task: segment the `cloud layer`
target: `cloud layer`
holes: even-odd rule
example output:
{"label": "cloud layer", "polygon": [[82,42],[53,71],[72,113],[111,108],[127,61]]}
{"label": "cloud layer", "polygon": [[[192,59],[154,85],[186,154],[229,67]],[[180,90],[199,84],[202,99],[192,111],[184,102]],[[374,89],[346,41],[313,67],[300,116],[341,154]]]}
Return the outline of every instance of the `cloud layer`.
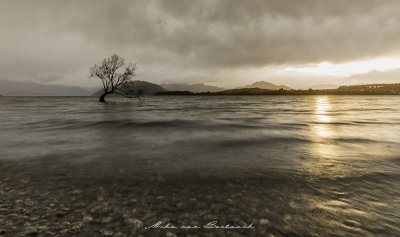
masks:
{"label": "cloud layer", "polygon": [[[393,0],[339,0],[335,1],[313,0],[255,0],[251,1],[231,0],[195,0],[191,1],[171,0],[125,1],[1,1],[0,19],[0,77],[12,80],[36,80],[46,82],[61,82],[70,84],[87,83],[87,68],[115,51],[129,61],[137,61],[139,65],[139,77],[157,82],[187,80],[219,81],[228,85],[238,71],[251,71],[268,67],[279,67],[283,65],[297,65],[326,61],[339,63],[400,54],[400,29],[397,24],[400,20],[400,2]],[[215,75],[225,75],[224,79]]]}

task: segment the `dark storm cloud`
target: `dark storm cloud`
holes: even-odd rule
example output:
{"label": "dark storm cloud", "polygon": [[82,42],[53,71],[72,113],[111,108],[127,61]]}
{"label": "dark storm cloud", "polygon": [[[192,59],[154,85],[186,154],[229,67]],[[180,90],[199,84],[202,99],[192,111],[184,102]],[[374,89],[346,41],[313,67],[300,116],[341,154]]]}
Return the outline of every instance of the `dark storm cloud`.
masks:
{"label": "dark storm cloud", "polygon": [[14,73],[9,71],[21,70],[21,64],[27,73],[39,73],[47,68],[47,74],[68,75],[68,71],[83,71],[89,63],[115,52],[141,63],[144,67],[167,68],[166,74],[180,76],[179,69],[189,71],[200,71],[205,69],[224,70],[240,67],[262,67],[270,65],[297,64],[326,61],[341,62],[381,56],[400,52],[400,29],[397,24],[400,20],[400,2],[392,0],[338,0],[334,1],[314,0],[254,0],[250,1],[236,0],[199,0],[187,1],[181,0],[117,1],[15,1],[1,1],[0,20],[0,69],[11,78]]}
{"label": "dark storm cloud", "polygon": [[[86,2],[67,6],[68,11],[56,4],[59,10],[54,11],[62,20],[70,18],[67,25],[62,26],[74,31],[89,40],[106,44],[121,44],[127,47],[152,49],[148,55],[146,50],[141,56],[149,61],[168,60],[193,63],[197,65],[218,66],[264,65],[268,64],[317,62],[322,60],[342,61],[375,56],[398,51],[400,47],[400,31],[398,27],[400,4],[395,1],[371,1],[367,0],[333,1],[310,0],[304,1],[268,1],[262,0],[247,1],[237,0],[205,1],[161,1],[137,2],[125,1],[116,3],[112,1],[94,4]],[[161,52],[158,58],[157,52]]]}

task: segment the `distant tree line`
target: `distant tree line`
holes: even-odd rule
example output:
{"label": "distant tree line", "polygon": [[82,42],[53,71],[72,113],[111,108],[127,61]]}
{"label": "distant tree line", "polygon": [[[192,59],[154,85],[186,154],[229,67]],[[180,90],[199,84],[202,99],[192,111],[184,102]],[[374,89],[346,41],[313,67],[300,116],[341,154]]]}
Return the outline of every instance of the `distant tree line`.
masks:
{"label": "distant tree line", "polygon": [[226,90],[217,92],[202,92],[198,93],[187,91],[165,91],[156,93],[156,95],[400,95],[400,83],[393,84],[371,84],[361,85],[341,86],[336,89],[321,89],[315,90],[311,89],[305,90],[286,90],[284,89],[274,90],[255,88],[247,88]]}

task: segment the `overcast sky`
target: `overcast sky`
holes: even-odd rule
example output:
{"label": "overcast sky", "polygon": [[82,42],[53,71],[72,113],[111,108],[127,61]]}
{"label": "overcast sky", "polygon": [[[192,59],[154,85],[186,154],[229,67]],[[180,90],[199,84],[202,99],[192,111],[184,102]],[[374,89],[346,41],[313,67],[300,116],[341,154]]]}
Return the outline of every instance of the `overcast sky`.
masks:
{"label": "overcast sky", "polygon": [[138,64],[137,79],[158,83],[203,83],[229,88],[262,80],[299,88],[315,84],[334,84],[384,82],[400,82],[400,0],[252,0],[202,0],[82,1],[0,0],[0,80],[31,81],[82,86],[95,86],[100,84],[94,79],[88,79],[89,67],[116,52],[127,60]]}

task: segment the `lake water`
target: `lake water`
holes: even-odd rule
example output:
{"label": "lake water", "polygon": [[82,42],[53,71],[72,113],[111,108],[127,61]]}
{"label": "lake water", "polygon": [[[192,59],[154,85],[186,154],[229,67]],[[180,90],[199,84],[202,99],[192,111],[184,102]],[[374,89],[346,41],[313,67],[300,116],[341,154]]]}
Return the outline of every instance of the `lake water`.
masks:
{"label": "lake water", "polygon": [[[119,234],[134,233],[150,236],[170,234],[201,236],[259,236],[266,233],[278,236],[324,236],[328,235],[347,236],[392,236],[400,234],[400,97],[392,96],[162,96],[131,100],[110,98],[108,103],[102,104],[92,97],[0,97],[0,174],[1,206],[7,209],[0,216],[10,236],[36,228],[37,233],[58,234],[109,233]],[[203,229],[183,230],[147,229],[129,226],[132,218],[139,220],[147,227],[159,220],[176,225],[202,225],[214,220],[221,224],[243,225],[254,223],[255,229]],[[60,217],[45,208],[70,209]],[[21,209],[33,209],[25,221],[18,221],[18,216],[27,216]],[[93,211],[97,206],[108,208],[106,213]],[[82,219],[88,214],[95,220],[87,222]],[[63,227],[60,220],[71,224]],[[22,204],[15,205],[14,201],[20,199]],[[86,203],[80,207],[75,207],[78,202]],[[25,206],[27,200],[35,204]],[[40,229],[44,224],[48,229]]]}

